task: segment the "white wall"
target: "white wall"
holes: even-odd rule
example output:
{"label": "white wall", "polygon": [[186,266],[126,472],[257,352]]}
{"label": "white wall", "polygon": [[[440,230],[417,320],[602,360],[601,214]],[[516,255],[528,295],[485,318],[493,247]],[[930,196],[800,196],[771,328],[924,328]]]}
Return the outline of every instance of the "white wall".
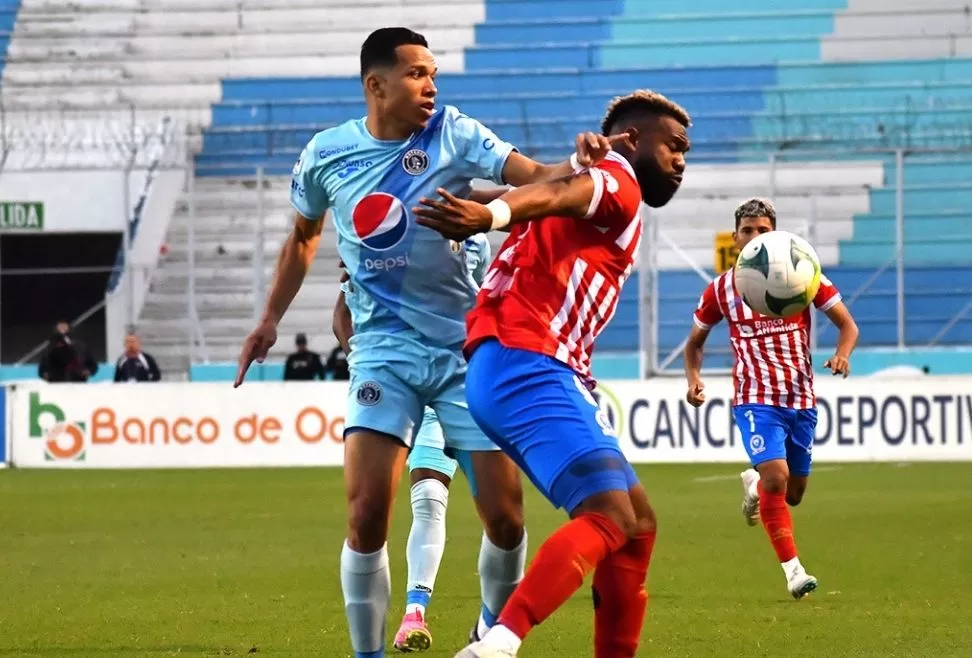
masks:
{"label": "white wall", "polygon": [[[343,435],[347,395],[347,383],[249,383],[236,391],[224,384],[150,384],[20,385],[7,392],[13,463],[19,467],[52,468],[123,468],[281,466],[340,466],[343,458]],[[814,462],[893,461],[972,461],[972,378],[870,379],[864,387],[859,380],[842,381],[822,376],[818,382],[818,421],[813,449]],[[684,403],[682,387],[660,379],[645,381],[605,381],[597,389],[602,420],[616,429],[620,448],[632,463],[743,463],[747,457],[730,410],[732,383],[726,378],[707,379],[707,402],[698,410]]]}
{"label": "white wall", "polygon": [[113,232],[122,230],[126,213],[124,206],[125,171],[60,172],[56,171],[5,172],[0,177],[0,201],[40,202],[44,204],[44,232]]}

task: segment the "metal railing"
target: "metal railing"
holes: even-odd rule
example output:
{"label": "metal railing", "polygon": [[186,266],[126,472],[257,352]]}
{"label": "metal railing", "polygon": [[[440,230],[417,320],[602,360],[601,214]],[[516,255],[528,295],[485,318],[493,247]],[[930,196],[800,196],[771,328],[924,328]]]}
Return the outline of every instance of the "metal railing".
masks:
{"label": "metal railing", "polygon": [[[950,162],[960,162],[972,172],[972,149],[930,150],[892,150],[870,149],[860,153],[860,157],[883,167],[884,184],[872,187],[889,191],[893,195],[892,224],[880,238],[870,244],[879,252],[890,253],[890,257],[877,261],[856,256],[860,265],[855,266],[863,280],[842,290],[845,303],[853,310],[858,302],[874,296],[893,295],[894,339],[879,344],[900,349],[941,345],[956,327],[972,315],[972,300],[956,312],[944,311],[938,315],[921,317],[909,312],[908,301],[926,294],[961,301],[972,296],[972,289],[944,280],[924,290],[908,285],[908,273],[923,267],[951,267],[972,269],[972,253],[960,248],[953,254],[941,253],[952,242],[972,246],[972,210],[954,212],[954,203],[946,201],[942,209],[930,204],[925,219],[931,221],[929,239],[937,241],[925,245],[925,253],[907,254],[908,246],[914,244],[914,230],[906,232],[909,217],[917,218],[916,202],[909,202],[913,195],[940,195],[945,199],[950,192],[972,194],[972,186],[946,178],[938,183],[929,172]],[[640,291],[641,317],[656,319],[642,333],[640,348],[644,374],[670,374],[685,345],[685,340],[676,345],[662,345],[659,341],[659,304],[666,292],[658,289],[663,275],[658,260],[659,250],[667,250],[681,261],[681,269],[695,272],[700,277],[699,294],[715,274],[711,262],[701,262],[668,235],[666,229],[671,227],[650,210],[646,214],[646,247],[641,265],[642,277],[651,284]],[[820,211],[821,202],[841,191],[813,190],[813,182],[808,182],[809,192],[797,188],[779,189],[779,171],[789,163],[806,163],[815,154],[795,151],[772,154],[765,163],[768,178],[763,189],[739,190],[738,202],[749,196],[762,196],[805,199],[810,210],[807,225],[800,227],[788,226],[785,213],[780,216],[781,227],[801,234],[815,244],[820,241],[819,232],[838,223],[853,226],[856,221],[867,221],[867,209],[849,210],[841,215]],[[920,338],[908,329],[910,321],[927,323],[940,322],[942,327],[929,338]],[[961,221],[966,228],[958,233],[936,233],[935,217]],[[726,199],[727,214],[713,224],[727,231],[732,229],[732,204]],[[857,191],[847,186],[842,193],[871,199],[872,186],[861,186]],[[700,230],[697,238],[713,244],[717,228]],[[810,341],[815,349],[820,342],[821,322],[815,321]],[[872,327],[876,319],[866,315],[857,319]],[[887,290],[887,275],[893,271],[893,290]],[[677,202],[692,202],[692,196],[681,194]],[[687,337],[691,321],[686,313],[684,330]],[[831,165],[854,164],[851,160],[842,160]],[[879,281],[884,281],[884,290],[875,290]],[[840,246],[847,248],[846,240],[840,240]],[[924,173],[911,167],[925,167]]]}
{"label": "metal railing", "polygon": [[[241,220],[236,234],[219,237],[253,242],[246,262],[253,272],[246,287],[253,305],[241,314],[240,341],[248,322],[258,318],[268,289],[269,243],[284,238],[275,228],[290,215],[285,175],[270,176],[263,166],[251,167],[247,176],[238,175],[243,166],[230,164],[230,177],[253,182],[235,189],[246,190],[246,199],[234,198],[233,209],[221,210],[218,199],[207,195],[205,211],[200,210],[201,195],[196,174],[187,177],[184,215],[174,221],[173,228],[185,221],[186,264],[162,262],[170,273],[184,267],[186,301],[181,316],[185,330],[185,352],[190,362],[207,361],[213,354],[206,328],[215,316],[200,303],[198,273],[213,264],[200,256],[219,242],[210,229],[201,238],[200,229],[208,219],[227,213]],[[876,294],[893,295],[894,339],[888,345],[900,348],[923,345],[939,345],[948,341],[950,334],[972,314],[972,301],[959,311],[932,318],[942,324],[931,336],[918,341],[908,330],[908,299],[922,292],[907,288],[909,266],[935,263],[906,255],[910,234],[905,231],[909,218],[916,214],[916,202],[909,202],[911,195],[957,192],[972,188],[962,181],[934,183],[934,177],[908,178],[909,172],[924,171],[951,160],[972,164],[972,148],[934,149],[888,149],[872,148],[842,151],[838,164],[856,158],[869,161],[883,168],[883,179],[875,186],[893,195],[892,212],[894,222],[873,246],[888,257],[867,260],[869,272],[859,277],[859,283],[841,290],[850,308]],[[677,258],[682,268],[699,276],[699,292],[714,274],[711,261],[697,256],[699,244],[681,244],[669,225],[655,220],[656,213],[647,212],[638,299],[639,336],[631,348],[639,353],[642,373],[661,374],[671,372],[684,344],[661,344],[662,323],[683,318],[660,317],[659,302],[672,292],[664,289],[665,264]],[[802,233],[813,243],[832,238],[818,232],[834,225],[853,226],[855,214],[868,208],[841,213],[825,210],[835,192],[810,182],[801,188],[785,178],[789,164],[824,159],[819,150],[790,149],[774,151],[760,160],[758,156],[748,157],[746,164],[764,173],[761,183],[745,188],[718,191],[728,211],[697,232],[697,238],[711,244],[717,227],[732,230],[732,203],[750,195],[800,199],[806,208],[805,225],[795,226],[781,213],[781,226]],[[673,203],[686,203],[713,193],[703,190],[696,194],[686,188]],[[945,282],[934,293],[972,296],[972,290],[962,290]],[[739,153],[710,154],[713,161],[739,160]],[[972,209],[967,216],[969,232],[960,236],[972,243]],[[946,264],[972,266],[972,255],[963,260],[950,259]],[[872,190],[862,185],[855,193],[862,199],[870,198]],[[329,318],[321,317],[320,326],[325,333]],[[132,318],[141,328],[149,324],[144,319]],[[894,271],[894,283],[891,291],[887,273]],[[819,321],[811,339],[818,342]],[[686,335],[691,319],[685,317]],[[333,241],[333,233],[324,239]]]}

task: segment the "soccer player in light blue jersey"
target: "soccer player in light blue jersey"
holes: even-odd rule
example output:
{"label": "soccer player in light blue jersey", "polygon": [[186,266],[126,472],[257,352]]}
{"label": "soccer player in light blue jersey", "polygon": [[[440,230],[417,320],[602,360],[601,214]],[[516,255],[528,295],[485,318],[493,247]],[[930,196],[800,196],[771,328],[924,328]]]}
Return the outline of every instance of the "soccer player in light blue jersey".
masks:
{"label": "soccer player in light blue jersey", "polygon": [[477,288],[466,269],[464,256],[440,235],[417,224],[410,210],[440,187],[455,193],[477,178],[516,186],[570,175],[576,164],[587,165],[604,157],[611,149],[606,139],[589,133],[578,137],[578,151],[568,162],[545,166],[523,156],[481,124],[452,107],[435,108],[437,66],[424,37],[404,28],[382,28],[369,35],[361,50],[361,73],[368,109],[367,116],[318,133],[306,146],[293,170],[290,199],[295,211],[295,227],[283,247],[262,319],[243,344],[235,386],[240,385],[251,362],[263,360],[276,339],[277,325],[301,286],[318,247],[325,213],[330,209],[337,231],[337,249],[347,268],[354,293],[349,299],[354,331],[349,358],[351,376],[345,434],[345,479],[348,502],[348,536],[341,554],[341,583],[355,658],[384,657],[384,635],[390,588],[386,542],[392,504],[409,449],[426,406],[434,408],[448,447],[470,474],[484,531],[480,564],[482,591],[481,621],[489,627],[522,576],[526,547],[520,478],[516,466],[483,435],[470,415],[465,397],[464,317],[474,304]]}
{"label": "soccer player in light blue jersey", "polygon": [[[446,544],[446,516],[450,486],[458,466],[456,460],[445,454],[445,438],[434,409],[426,406],[421,425],[407,463],[410,474],[410,501],[412,513],[412,523],[406,546],[407,577],[405,614],[393,642],[395,648],[405,652],[424,650],[431,646],[431,632],[425,619]],[[490,245],[484,233],[470,237],[462,243],[452,242],[453,250],[463,249],[467,268],[474,281],[480,287],[490,262]],[[333,332],[346,353],[351,353],[350,339],[353,334],[353,323],[346,296],[352,294],[345,271],[342,276],[342,287],[333,314]],[[480,568],[481,577],[484,572],[488,581],[491,562],[487,560]],[[516,565],[517,575],[522,569],[522,565]],[[488,558],[488,543],[485,554]]]}

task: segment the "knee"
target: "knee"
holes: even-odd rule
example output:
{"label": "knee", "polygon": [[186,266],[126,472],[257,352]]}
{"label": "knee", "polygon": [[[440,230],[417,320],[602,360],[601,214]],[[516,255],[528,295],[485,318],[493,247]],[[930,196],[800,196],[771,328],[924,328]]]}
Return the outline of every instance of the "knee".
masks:
{"label": "knee", "polygon": [[636,514],[635,521],[634,536],[652,534],[657,532],[657,519],[653,508],[649,507],[648,509]]}
{"label": "knee", "polygon": [[794,487],[792,486],[788,488],[786,496],[786,501],[789,506],[795,507],[801,504],[805,491],[805,487],[799,486]]}
{"label": "knee", "polygon": [[605,500],[605,504],[594,503],[585,505],[584,512],[597,514],[610,519],[617,528],[629,539],[634,537],[643,532],[651,532],[647,529],[654,526],[654,522],[639,518],[635,513],[631,505],[617,504]]}
{"label": "knee", "polygon": [[417,482],[411,487],[410,496],[413,518],[431,522],[445,522],[449,491],[441,481],[434,479],[424,479]]}
{"label": "knee", "polygon": [[489,510],[484,510],[483,517],[484,530],[492,544],[504,550],[509,551],[518,547],[522,543],[525,522],[522,505],[509,504],[494,507]]}
{"label": "knee", "polygon": [[760,486],[762,490],[768,493],[777,494],[786,493],[788,489],[788,483],[789,475],[785,466],[780,467],[775,465],[760,469]]}
{"label": "knee", "polygon": [[352,496],[349,501],[348,512],[348,543],[350,548],[360,553],[371,553],[380,549],[385,543],[387,539],[390,511],[382,499],[378,499],[364,495]]}

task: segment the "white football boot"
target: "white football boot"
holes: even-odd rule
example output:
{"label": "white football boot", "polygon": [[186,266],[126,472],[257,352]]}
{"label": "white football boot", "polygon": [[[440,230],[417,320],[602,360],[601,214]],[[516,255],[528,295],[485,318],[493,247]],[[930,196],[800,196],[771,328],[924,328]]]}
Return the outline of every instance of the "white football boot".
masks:
{"label": "white football boot", "polygon": [[484,642],[480,641],[466,647],[456,654],[454,658],[516,658],[517,654],[507,649],[500,648],[486,645]]}
{"label": "white football boot", "polygon": [[742,506],[742,511],[748,525],[753,527],[759,523],[759,497],[757,485],[760,478],[759,473],[754,469],[748,469],[740,474],[744,492],[744,496]]}
{"label": "white football boot", "polygon": [[456,654],[454,658],[516,658],[521,641],[513,632],[501,625],[496,625],[485,634],[481,640],[473,642]]}
{"label": "white football boot", "polygon": [[787,578],[787,584],[788,590],[793,598],[799,600],[816,589],[818,585],[817,579],[813,576],[808,574],[798,558],[794,559],[781,565]]}

